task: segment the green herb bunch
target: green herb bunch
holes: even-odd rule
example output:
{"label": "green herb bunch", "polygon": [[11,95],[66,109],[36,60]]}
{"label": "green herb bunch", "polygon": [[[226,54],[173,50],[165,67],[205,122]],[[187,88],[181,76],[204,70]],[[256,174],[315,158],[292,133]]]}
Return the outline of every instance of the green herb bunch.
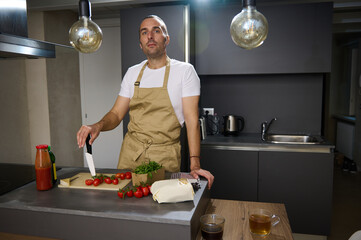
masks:
{"label": "green herb bunch", "polygon": [[134,169],[134,173],[137,174],[149,174],[147,175],[151,178],[153,177],[152,172],[156,171],[162,168],[162,165],[154,161],[150,161],[149,163],[145,163],[145,162],[140,165]]}

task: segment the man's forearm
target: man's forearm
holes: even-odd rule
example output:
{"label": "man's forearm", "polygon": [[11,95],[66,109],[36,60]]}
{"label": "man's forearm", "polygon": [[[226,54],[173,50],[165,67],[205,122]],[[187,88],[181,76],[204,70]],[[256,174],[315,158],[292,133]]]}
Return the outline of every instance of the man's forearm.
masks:
{"label": "man's forearm", "polygon": [[97,125],[98,129],[101,131],[108,131],[113,129],[117,127],[123,119],[127,112],[128,112],[129,108],[130,99],[125,97],[119,96],[118,96],[115,103],[113,107],[100,121],[93,125]]}
{"label": "man's forearm", "polygon": [[110,111],[110,112],[107,113],[100,121],[96,123],[99,126],[100,130],[101,131],[107,131],[111,130],[115,128],[120,124],[121,120],[116,114]]}
{"label": "man's forearm", "polygon": [[200,167],[200,132],[198,119],[197,119],[192,121],[194,122],[189,124],[188,123],[187,128],[188,144],[189,148],[190,158],[190,171],[201,168]]}

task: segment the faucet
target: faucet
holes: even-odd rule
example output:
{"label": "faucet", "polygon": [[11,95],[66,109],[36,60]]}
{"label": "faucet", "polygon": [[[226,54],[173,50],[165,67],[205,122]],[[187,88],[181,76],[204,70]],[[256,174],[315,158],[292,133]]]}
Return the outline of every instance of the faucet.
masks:
{"label": "faucet", "polygon": [[267,133],[269,128],[273,121],[278,120],[275,118],[273,118],[269,123],[266,121],[261,124],[261,137],[264,142],[265,140],[265,136]]}

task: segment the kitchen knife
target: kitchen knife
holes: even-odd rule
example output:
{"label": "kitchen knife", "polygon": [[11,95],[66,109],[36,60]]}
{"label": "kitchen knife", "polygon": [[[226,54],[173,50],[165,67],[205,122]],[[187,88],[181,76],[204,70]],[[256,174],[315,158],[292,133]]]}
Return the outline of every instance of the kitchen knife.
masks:
{"label": "kitchen knife", "polygon": [[72,178],[60,179],[60,183],[61,185],[69,187],[71,182],[79,178],[80,177],[76,177]]}
{"label": "kitchen knife", "polygon": [[92,176],[96,176],[96,173],[93,159],[92,154],[92,147],[89,143],[90,137],[90,133],[86,139],[86,146],[87,150],[86,154],[86,158],[89,169]]}

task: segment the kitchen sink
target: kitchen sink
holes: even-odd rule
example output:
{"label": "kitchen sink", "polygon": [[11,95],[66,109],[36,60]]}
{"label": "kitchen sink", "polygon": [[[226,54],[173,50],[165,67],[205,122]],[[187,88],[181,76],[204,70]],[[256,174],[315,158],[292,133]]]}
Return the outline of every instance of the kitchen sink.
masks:
{"label": "kitchen sink", "polygon": [[278,134],[268,134],[265,136],[265,140],[266,142],[275,143],[294,144],[320,144],[323,140],[320,138],[315,136],[305,135],[296,135]]}

